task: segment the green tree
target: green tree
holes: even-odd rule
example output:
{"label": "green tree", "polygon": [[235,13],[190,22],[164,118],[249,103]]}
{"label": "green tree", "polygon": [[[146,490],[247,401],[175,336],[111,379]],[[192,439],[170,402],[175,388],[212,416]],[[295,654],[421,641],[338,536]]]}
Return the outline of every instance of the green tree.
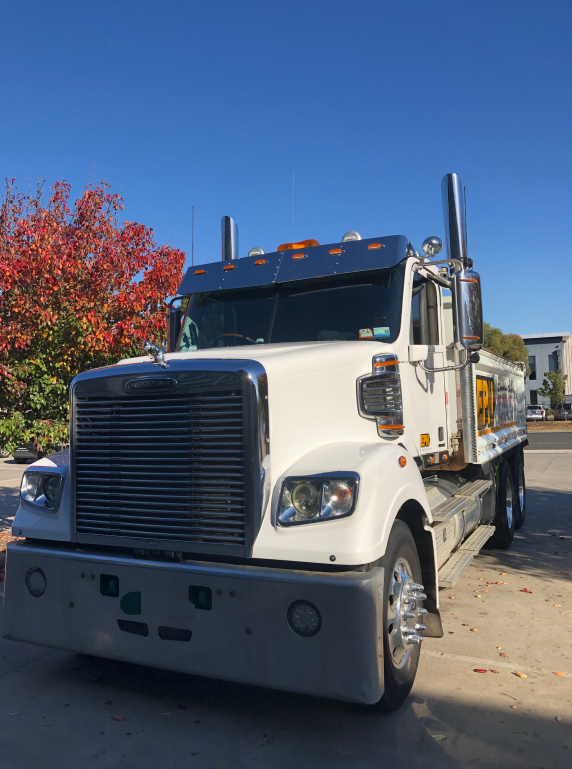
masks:
{"label": "green tree", "polygon": [[568,376],[563,374],[560,370],[556,372],[545,372],[542,387],[537,389],[537,393],[543,397],[550,399],[551,407],[557,406],[565,402],[565,387]]}
{"label": "green tree", "polygon": [[514,333],[505,334],[502,330],[485,322],[484,325],[484,347],[490,351],[495,353],[509,361],[517,362],[521,362],[525,365],[527,374],[530,373],[528,362],[529,353],[522,337]]}

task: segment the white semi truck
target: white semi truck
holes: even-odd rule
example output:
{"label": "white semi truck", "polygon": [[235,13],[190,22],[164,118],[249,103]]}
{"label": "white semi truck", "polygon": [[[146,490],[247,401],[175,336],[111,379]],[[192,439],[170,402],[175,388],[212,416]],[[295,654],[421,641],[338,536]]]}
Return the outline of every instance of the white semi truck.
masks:
{"label": "white semi truck", "polygon": [[4,637],[48,646],[205,676],[352,701],[384,709],[398,709],[413,686],[423,638],[442,636],[438,589],[452,586],[484,545],[507,548],[526,517],[523,449],[527,442],[523,367],[484,350],[480,279],[467,255],[463,189],[455,173],[443,178],[447,258],[439,260],[440,238],[427,238],[421,257],[404,236],[363,239],[353,231],[336,244],[288,243],[268,255],[258,248],[239,260],[237,228],[230,218],[223,218],[223,260],[188,270],[180,287],[185,309],[171,311],[169,353],[148,345],[149,355],[80,374],[71,385],[70,451],[34,462],[24,473],[13,533],[24,540],[8,545]]}

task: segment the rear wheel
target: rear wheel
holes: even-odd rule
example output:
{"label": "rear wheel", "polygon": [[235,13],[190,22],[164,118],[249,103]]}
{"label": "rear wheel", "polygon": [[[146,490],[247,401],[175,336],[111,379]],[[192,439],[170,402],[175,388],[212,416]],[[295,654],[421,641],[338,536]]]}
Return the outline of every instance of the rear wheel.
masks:
{"label": "rear wheel", "polygon": [[525,521],[526,511],[526,489],[524,469],[524,464],[521,455],[516,455],[511,463],[512,467],[512,477],[514,488],[514,501],[515,505],[514,512],[516,530],[520,529],[523,525]]}
{"label": "rear wheel", "polygon": [[515,527],[515,519],[514,488],[511,469],[509,463],[505,461],[500,465],[499,472],[499,480],[497,498],[496,513],[493,522],[496,528],[495,532],[489,541],[491,547],[503,549],[507,549],[511,546],[514,535]]}
{"label": "rear wheel", "polygon": [[385,569],[383,619],[384,679],[384,693],[380,701],[373,707],[385,711],[393,711],[398,709],[406,699],[414,683],[420,656],[421,633],[426,627],[419,622],[427,611],[420,606],[425,598],[421,581],[421,568],[417,551],[411,531],[403,521],[395,521],[389,539],[385,556],[381,560],[380,565]]}

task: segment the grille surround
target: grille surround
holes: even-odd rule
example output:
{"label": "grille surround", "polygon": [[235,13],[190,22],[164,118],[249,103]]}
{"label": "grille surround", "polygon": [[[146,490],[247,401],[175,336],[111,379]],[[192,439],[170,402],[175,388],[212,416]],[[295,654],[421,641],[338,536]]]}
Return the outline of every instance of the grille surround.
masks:
{"label": "grille surround", "polygon": [[177,369],[163,375],[178,380],[175,388],[131,392],[124,386],[137,378],[161,378],[153,364],[129,365],[85,373],[72,382],[72,426],[71,461],[75,540],[80,543],[186,552],[249,556],[259,527],[262,495],[261,478],[263,450],[268,448],[267,389],[265,369],[253,361],[207,361],[195,361],[177,361]]}

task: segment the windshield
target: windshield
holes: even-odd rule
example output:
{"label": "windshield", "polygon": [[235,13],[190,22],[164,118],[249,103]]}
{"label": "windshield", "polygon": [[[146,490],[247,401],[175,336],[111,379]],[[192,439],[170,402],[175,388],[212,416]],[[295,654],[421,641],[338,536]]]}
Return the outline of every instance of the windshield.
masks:
{"label": "windshield", "polygon": [[394,341],[399,332],[404,266],[396,267],[342,278],[337,276],[281,285],[274,285],[252,289],[239,289],[195,294],[191,298],[179,340],[178,351],[184,351],[241,345],[315,341],[340,341],[363,340]]}

